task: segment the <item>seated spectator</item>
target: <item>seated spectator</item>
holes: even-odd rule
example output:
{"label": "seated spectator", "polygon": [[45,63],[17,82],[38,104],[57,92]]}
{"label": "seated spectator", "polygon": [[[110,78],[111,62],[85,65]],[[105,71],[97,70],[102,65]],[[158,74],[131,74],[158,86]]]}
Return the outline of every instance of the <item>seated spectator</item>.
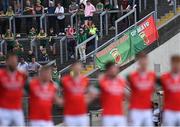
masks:
{"label": "seated spectator", "polygon": [[55,33],[53,28],[50,28],[50,31],[48,37],[49,35],[49,41],[50,49],[53,53],[55,56],[56,53],[55,48],[56,50],[55,45],[55,37],[57,37],[56,33]]}
{"label": "seated spectator", "polygon": [[28,72],[28,64],[24,59],[22,56],[20,59],[20,63],[19,61],[17,68],[19,68],[17,69],[26,73]]}
{"label": "seated spectator", "polygon": [[45,29],[41,29],[38,35],[37,34],[37,38],[40,42],[40,50],[41,50],[46,47],[47,43],[46,39],[47,35],[44,30]]}
{"label": "seated spectator", "polygon": [[36,38],[37,34],[36,29],[33,27],[32,27],[29,32],[28,36],[31,40],[35,38]]}
{"label": "seated spectator", "polygon": [[[35,14],[40,15],[38,14],[43,14],[44,12],[44,8],[41,4],[41,2],[42,1],[38,0],[37,1],[34,7]],[[38,33],[40,29],[40,17],[36,17],[36,22]]]}
{"label": "seated spectator", "polygon": [[69,25],[68,26],[65,30],[66,32],[66,36],[69,38],[73,38],[73,37],[75,33],[75,29]]}
{"label": "seated spectator", "polygon": [[41,66],[38,62],[37,63],[35,57],[32,57],[32,61],[28,64],[28,72],[30,77],[33,77],[38,75],[38,72]]}
{"label": "seated spectator", "polygon": [[32,50],[29,50],[27,56],[26,54],[27,62],[31,62],[32,58],[36,57],[35,56],[35,55]]}
{"label": "seated spectator", "polygon": [[56,8],[55,11],[56,16],[57,14],[57,19],[59,27],[59,35],[64,35],[65,25],[65,20],[64,11],[64,7],[60,4],[62,3],[58,3]]}
{"label": "seated spectator", "polygon": [[60,75],[58,69],[57,71],[57,66],[54,65],[53,68],[52,75],[52,79],[55,83],[59,84],[60,82],[59,83]]}
{"label": "seated spectator", "polygon": [[79,8],[78,3],[77,5],[75,0],[71,0],[71,4],[69,6],[69,13],[76,13],[77,12]]}
{"label": "seated spectator", "polygon": [[[49,16],[48,19],[49,25],[48,23],[49,27],[49,28],[53,28],[55,31],[55,27],[56,25],[57,24],[53,23],[56,19],[55,16]],[[49,14],[54,14],[55,10],[56,9],[53,1],[51,1],[50,0],[49,5],[47,12]]]}
{"label": "seated spectator", "polygon": [[5,64],[6,60],[6,58],[4,54],[2,53],[4,52],[0,52],[0,64]]}
{"label": "seated spectator", "polygon": [[24,54],[24,49],[22,45],[22,43],[21,45],[17,39],[16,38],[15,43],[13,48],[13,52],[15,52],[16,53],[18,57],[22,57]]}
{"label": "seated spectator", "polygon": [[4,38],[7,44],[7,51],[12,51],[13,50],[14,42],[14,36],[10,29],[7,29],[7,31],[4,36]]}
{"label": "seated spectator", "polygon": [[[85,32],[84,34],[84,30],[81,28],[78,35],[77,34],[76,40],[78,43],[79,44],[80,44],[86,40],[87,38],[87,36]],[[79,49],[80,59],[83,60],[84,64],[86,61],[86,45],[82,45]]]}
{"label": "seated spectator", "polygon": [[40,61],[45,62],[49,61],[49,57],[45,48],[42,50],[41,49],[40,60]]}
{"label": "seated spectator", "polygon": [[84,24],[84,16],[85,18],[84,14],[85,6],[83,3],[81,3],[79,8],[78,17],[78,24],[80,25]]}
{"label": "seated spectator", "polygon": [[90,0],[87,0],[86,4],[87,3],[85,6],[85,12],[84,10],[85,18],[85,25],[91,25],[92,23],[93,15],[95,14],[93,14],[96,10],[93,4],[91,4]]}
{"label": "seated spectator", "polygon": [[14,10],[13,12],[12,6],[9,6],[6,12],[6,16],[13,16],[14,14]]}
{"label": "seated spectator", "polygon": [[[30,0],[26,0],[26,4],[24,8],[23,14],[26,15],[33,15],[35,13],[34,10],[34,9],[31,5]],[[31,17],[27,17],[26,19],[25,17],[26,27],[26,32],[28,33],[31,28],[33,24],[33,18]]]}
{"label": "seated spectator", "polygon": [[96,6],[96,10],[100,12],[104,10],[104,7],[103,2],[102,4],[100,0],[99,0]]}

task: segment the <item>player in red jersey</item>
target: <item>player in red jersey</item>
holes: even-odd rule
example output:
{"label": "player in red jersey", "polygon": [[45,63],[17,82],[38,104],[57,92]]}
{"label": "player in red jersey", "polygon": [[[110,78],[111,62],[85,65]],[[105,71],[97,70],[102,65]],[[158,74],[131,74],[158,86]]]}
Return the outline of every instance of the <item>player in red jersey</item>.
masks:
{"label": "player in red jersey", "polygon": [[152,97],[155,89],[156,81],[156,76],[154,72],[148,70],[148,57],[146,54],[142,53],[141,52],[138,56],[138,64],[139,66],[137,70],[133,72],[128,76],[129,86],[131,90],[130,101],[129,99],[130,103],[129,121],[130,125],[137,126],[143,126],[141,125],[148,126],[153,126],[152,115]]}
{"label": "player in red jersey", "polygon": [[62,105],[63,102],[62,101],[57,95],[57,87],[51,79],[52,79],[51,72],[52,74],[52,70],[51,67],[45,66],[46,67],[42,67],[37,78],[32,79],[30,82],[27,90],[29,95],[29,117],[30,125],[33,126],[53,126],[52,117],[52,107],[54,103],[55,102],[60,105]]}
{"label": "player in red jersey", "polygon": [[164,92],[164,106],[163,121],[163,125],[166,126],[176,126],[178,124],[179,127],[180,125],[180,56],[178,55],[173,55],[171,59],[171,71],[166,73],[161,76],[160,81],[161,84]]}
{"label": "player in red jersey", "polygon": [[22,108],[23,93],[24,87],[27,77],[25,74],[17,70],[17,67],[18,59],[16,55],[12,53],[10,53],[7,57],[6,64],[6,68],[0,70],[0,126],[8,126],[13,124],[15,126],[24,126],[24,118]]}
{"label": "player in red jersey", "polygon": [[106,70],[105,74],[101,75],[99,79],[99,85],[90,89],[91,93],[91,95],[94,99],[95,96],[100,96],[100,100],[103,111],[102,112],[103,116],[102,117],[102,122],[103,126],[109,126],[107,127],[118,126],[126,126],[126,118],[124,114],[123,108],[123,103],[125,95],[125,89],[126,83],[119,75],[118,77],[119,69],[114,63],[110,62],[109,61],[106,65]]}
{"label": "player in red jersey", "polygon": [[89,79],[86,77],[80,74],[82,69],[82,65],[80,62],[76,62],[72,65],[71,70],[72,68],[71,74],[66,75],[62,77],[61,82],[64,98],[64,122],[66,126],[88,126],[89,124],[89,119],[87,115],[87,98],[85,93],[86,93],[89,83]]}

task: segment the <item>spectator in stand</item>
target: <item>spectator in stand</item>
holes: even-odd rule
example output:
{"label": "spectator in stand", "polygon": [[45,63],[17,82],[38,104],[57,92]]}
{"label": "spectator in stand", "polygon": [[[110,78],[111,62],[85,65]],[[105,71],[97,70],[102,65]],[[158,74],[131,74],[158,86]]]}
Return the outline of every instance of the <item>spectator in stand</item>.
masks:
{"label": "spectator in stand", "polygon": [[33,27],[32,27],[29,32],[28,36],[31,40],[35,38],[36,38],[37,34],[36,29]]}
{"label": "spectator in stand", "polygon": [[55,14],[57,14],[57,19],[59,27],[59,35],[66,35],[64,34],[65,26],[65,20],[64,11],[64,7],[60,4],[62,3],[58,3],[55,11]]}
{"label": "spectator in stand", "polygon": [[90,0],[87,0],[85,7],[85,12],[84,10],[85,18],[85,25],[91,25],[92,24],[93,14],[96,10],[93,4],[91,4]]}
{"label": "spectator in stand", "polygon": [[38,75],[38,72],[41,66],[38,62],[37,63],[35,57],[32,57],[32,61],[28,64],[28,72],[30,77],[33,77]]}
{"label": "spectator in stand", "polygon": [[[49,14],[54,14],[56,8],[53,1],[51,1],[50,0],[49,5],[47,12]],[[52,22],[54,22],[56,18],[53,16],[49,16],[48,18],[49,24],[49,28],[53,28],[55,31],[55,23]]]}
{"label": "spectator in stand", "polygon": [[[23,14],[26,15],[33,15],[34,14],[34,10],[32,6],[31,5],[30,0],[26,0],[26,4],[24,8]],[[26,19],[25,17],[26,25],[26,32],[28,33],[31,28],[33,24],[33,18],[31,17],[27,17]]]}
{"label": "spectator in stand", "polygon": [[172,0],[167,0],[167,1],[169,5],[169,6],[173,6],[174,5],[174,1]]}
{"label": "spectator in stand", "polygon": [[24,59],[22,56],[20,59],[20,63],[19,61],[17,68],[19,68],[17,69],[26,73],[28,72],[28,64]]}
{"label": "spectator in stand", "polygon": [[45,48],[41,51],[40,57],[40,61],[44,62],[48,62],[49,61],[49,57]]}
{"label": "spectator in stand", "polygon": [[[126,12],[121,13],[124,15],[127,14],[128,10],[128,8],[129,0],[122,0],[121,3],[121,10]],[[128,27],[129,25],[129,18],[128,17],[122,21],[127,24]]]}
{"label": "spectator in stand", "polygon": [[36,57],[35,56],[35,55],[32,50],[29,50],[27,56],[26,54],[27,61],[28,63],[32,61],[32,58]]}
{"label": "spectator in stand", "polygon": [[[7,22],[6,24],[6,19],[0,18],[0,34],[5,34],[6,30],[6,26]],[[0,17],[6,16],[5,15],[3,10],[0,10]]]}
{"label": "spectator in stand", "polygon": [[66,35],[68,39],[68,48],[69,56],[70,58],[74,58],[74,52],[75,54],[74,48],[75,50],[76,43],[74,39],[74,34],[76,33],[74,28],[69,25],[68,26],[66,29]]}
{"label": "spectator in stand", "polygon": [[13,47],[13,52],[15,52],[18,57],[22,57],[24,54],[24,49],[22,45],[22,43],[21,45],[17,39],[16,38],[15,43]]}
{"label": "spectator in stand", "polygon": [[87,36],[87,38],[90,37],[90,33],[89,35],[90,31],[89,26],[88,25],[84,25],[82,28],[84,29],[84,32]]}
{"label": "spectator in stand", "polygon": [[84,13],[85,9],[85,5],[82,3],[81,3],[79,8],[78,17],[78,24],[80,25],[84,24],[84,17],[85,17]]}
{"label": "spectator in stand", "polygon": [[96,6],[96,10],[99,12],[102,12],[104,10],[104,6],[102,2],[99,0]]}
{"label": "spectator in stand", "polygon": [[13,16],[14,14],[14,10],[13,12],[12,6],[9,6],[6,12],[6,16]]}
{"label": "spectator in stand", "polygon": [[7,33],[6,31],[4,38],[7,44],[7,51],[12,51],[13,50],[14,42],[14,36],[10,29],[7,29]]}
{"label": "spectator in stand", "polygon": [[69,13],[73,13],[72,14],[77,12],[79,8],[78,3],[77,5],[75,0],[71,0],[71,4],[69,6]]}
{"label": "spectator in stand", "polygon": [[[15,24],[16,27],[16,33],[21,33],[21,18],[16,18],[15,21],[16,26]],[[16,5],[15,15],[18,16],[20,16],[22,13],[21,5],[18,3]]]}
{"label": "spectator in stand", "polygon": [[140,12],[139,11],[139,0],[129,0],[128,10],[129,8],[129,10],[132,9],[136,8],[137,21],[138,21],[140,17],[139,16]]}
{"label": "spectator in stand", "polygon": [[[42,1],[38,0],[37,1],[34,7],[35,14],[39,15],[37,14],[43,14],[44,12],[44,8],[41,4],[41,2]],[[38,33],[40,29],[40,17],[36,17],[36,22]]]}
{"label": "spectator in stand", "polygon": [[[82,28],[79,30],[79,33],[76,38],[76,40],[78,43],[79,44],[80,44],[86,40],[87,38],[86,32],[85,34],[84,31]],[[83,60],[83,63],[86,63],[86,45],[82,45],[79,49],[80,59]]]}
{"label": "spectator in stand", "polygon": [[5,12],[6,12],[9,6],[9,4],[10,0],[2,0],[3,10]]}
{"label": "spectator in stand", "polygon": [[47,42],[46,39],[47,35],[44,30],[45,29],[41,29],[38,35],[37,36],[38,41],[39,39],[40,45],[40,50],[44,50],[42,49],[45,48],[47,46]]}
{"label": "spectator in stand", "polygon": [[60,82],[59,80],[60,78],[60,74],[57,68],[58,67],[54,65],[53,67],[52,76],[52,80],[57,84],[61,83]]}
{"label": "spectator in stand", "polygon": [[48,37],[49,35],[49,41],[50,49],[53,53],[54,56],[56,54],[55,41],[55,37],[57,37],[56,33],[55,33],[53,28],[50,28],[50,31]]}
{"label": "spectator in stand", "polygon": [[6,60],[6,58],[4,54],[2,53],[4,52],[0,52],[0,64],[5,64]]}
{"label": "spectator in stand", "polygon": [[89,28],[89,34],[90,36],[97,35],[96,38],[97,41],[98,39],[97,31],[98,32],[96,25],[95,27],[95,24],[92,24]]}

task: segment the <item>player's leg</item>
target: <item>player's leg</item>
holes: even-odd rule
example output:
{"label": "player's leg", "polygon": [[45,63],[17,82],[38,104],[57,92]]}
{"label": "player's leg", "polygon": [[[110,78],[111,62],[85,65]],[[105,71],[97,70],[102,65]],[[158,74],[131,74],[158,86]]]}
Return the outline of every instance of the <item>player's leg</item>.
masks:
{"label": "player's leg", "polygon": [[130,111],[129,115],[129,119],[128,122],[129,120],[129,125],[132,126],[141,126],[141,125],[143,121],[143,117],[142,113],[138,110],[134,110],[134,109]]}
{"label": "player's leg", "polygon": [[43,126],[46,127],[44,126],[49,127],[53,127],[54,126],[52,121],[36,120],[31,120],[30,122],[30,126]]}
{"label": "player's leg", "polygon": [[145,119],[144,122],[144,126],[153,126],[154,124],[153,125],[153,121],[152,117],[153,119],[152,111],[150,110],[144,111],[144,115],[143,113]]}
{"label": "player's leg", "polygon": [[11,111],[4,109],[0,109],[0,126],[9,126],[12,122]]}
{"label": "player's leg", "polygon": [[12,114],[13,120],[14,125],[15,123],[15,126],[25,126],[24,117],[23,111],[21,110],[15,110],[15,112],[14,110]]}
{"label": "player's leg", "polygon": [[166,126],[176,126],[177,118],[176,113],[172,111],[166,111],[168,110],[164,111],[163,116],[163,125]]}
{"label": "player's leg", "polygon": [[79,124],[78,122],[78,126],[89,126],[89,121],[90,123],[89,118],[87,115],[81,115],[83,116],[79,116],[77,117]]}

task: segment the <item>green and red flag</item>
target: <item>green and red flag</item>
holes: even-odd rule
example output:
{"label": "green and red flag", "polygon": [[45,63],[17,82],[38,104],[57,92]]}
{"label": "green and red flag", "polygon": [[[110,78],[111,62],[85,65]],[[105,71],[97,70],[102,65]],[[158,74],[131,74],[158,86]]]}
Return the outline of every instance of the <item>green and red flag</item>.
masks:
{"label": "green and red flag", "polygon": [[124,64],[128,60],[134,57],[135,55],[136,54],[141,51],[149,45],[155,42],[158,38],[158,31],[157,31],[153,16],[150,16],[145,20],[135,27],[127,32],[121,37],[117,40],[109,45],[105,48],[97,53],[96,56],[96,65],[102,70],[104,70],[104,67],[107,61],[112,61],[117,64],[120,65]]}

